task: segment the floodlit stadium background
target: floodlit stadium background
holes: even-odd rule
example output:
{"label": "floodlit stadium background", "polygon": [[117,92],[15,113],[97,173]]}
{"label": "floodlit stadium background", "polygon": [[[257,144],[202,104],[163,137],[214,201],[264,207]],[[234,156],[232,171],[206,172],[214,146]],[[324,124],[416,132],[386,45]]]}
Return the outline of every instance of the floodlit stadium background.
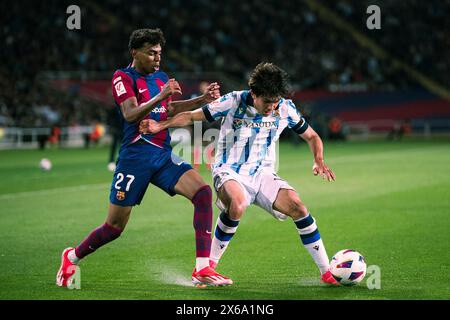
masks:
{"label": "floodlit stadium background", "polygon": [[[114,69],[126,66],[130,61],[127,45],[131,30],[143,27],[159,27],[164,31],[167,41],[163,57],[163,69],[182,83],[183,99],[199,93],[199,81],[220,81],[223,92],[245,88],[248,73],[261,61],[271,61],[286,69],[291,76],[294,101],[324,139],[328,137],[331,125],[345,137],[367,139],[376,134],[386,134],[393,128],[405,125],[412,135],[430,137],[450,131],[449,23],[447,18],[450,10],[448,2],[434,1],[290,1],[280,6],[277,1],[230,1],[223,3],[208,1],[105,1],[101,3],[82,1],[77,4],[81,10],[81,30],[67,30],[66,23],[70,15],[65,12],[71,1],[11,2],[7,11],[2,12],[2,41],[0,79],[0,125],[4,130],[0,148],[37,145],[39,133],[48,133],[53,125],[62,128],[61,145],[82,145],[81,133],[98,123],[108,126],[108,111],[114,107],[109,84]],[[366,11],[370,4],[378,4],[381,11],[381,29],[369,30],[365,24],[370,15]],[[43,130],[30,130],[30,128],[48,128]],[[339,122],[330,122],[335,117]]]}

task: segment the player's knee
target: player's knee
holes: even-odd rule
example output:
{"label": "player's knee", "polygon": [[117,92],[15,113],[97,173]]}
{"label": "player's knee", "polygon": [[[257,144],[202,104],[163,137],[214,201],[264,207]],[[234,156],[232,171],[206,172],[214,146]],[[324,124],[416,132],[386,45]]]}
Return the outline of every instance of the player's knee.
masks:
{"label": "player's knee", "polygon": [[232,201],[229,207],[228,213],[231,219],[235,220],[239,220],[242,216],[244,213],[246,209],[246,207],[245,203],[237,201]]}

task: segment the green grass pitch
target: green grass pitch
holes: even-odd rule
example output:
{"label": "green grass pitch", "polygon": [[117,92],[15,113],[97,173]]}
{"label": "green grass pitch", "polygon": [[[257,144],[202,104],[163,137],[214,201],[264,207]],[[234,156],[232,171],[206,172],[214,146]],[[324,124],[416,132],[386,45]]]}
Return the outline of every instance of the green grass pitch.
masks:
{"label": "green grass pitch", "polygon": [[[368,290],[365,280],[356,287],[324,287],[319,282],[319,273],[309,255],[301,244],[293,223],[289,221],[279,222],[257,207],[250,207],[243,218],[237,232],[219,266],[218,271],[230,276],[236,283],[231,287],[198,289],[189,285],[195,257],[192,204],[180,195],[172,198],[153,186],[149,188],[142,204],[134,209],[129,223],[121,238],[99,249],[81,262],[81,291],[55,287],[55,276],[60,263],[60,254],[65,247],[77,245],[95,227],[104,222],[107,210],[109,190],[112,174],[106,170],[107,148],[35,151],[0,151],[0,198],[2,203],[0,217],[0,299],[203,299],[223,300],[231,299],[450,299],[450,141],[405,141],[401,142],[379,142],[325,143],[325,160],[337,175],[337,182],[329,183],[311,174],[312,157],[306,145],[281,144],[279,175],[290,182],[315,217],[330,258],[337,251],[346,248],[358,250],[366,257],[367,265],[377,265],[381,271],[381,289]],[[44,157],[51,159],[54,168],[49,172],[40,172],[37,162]],[[211,176],[203,167],[200,174],[211,184]],[[214,206],[214,223],[219,212]]]}

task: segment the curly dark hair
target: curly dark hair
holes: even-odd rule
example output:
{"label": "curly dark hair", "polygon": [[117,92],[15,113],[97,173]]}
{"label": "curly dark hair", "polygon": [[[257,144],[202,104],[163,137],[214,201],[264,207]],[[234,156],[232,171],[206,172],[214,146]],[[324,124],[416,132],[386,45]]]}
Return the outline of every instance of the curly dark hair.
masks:
{"label": "curly dark hair", "polygon": [[165,39],[162,30],[158,28],[154,29],[140,29],[134,30],[130,36],[129,43],[129,50],[133,49],[137,49],[141,48],[147,43],[151,45],[155,45],[159,44],[163,47],[165,43]]}
{"label": "curly dark hair", "polygon": [[248,84],[253,93],[257,96],[268,97],[281,97],[287,95],[289,90],[288,86],[288,82],[289,76],[285,71],[274,64],[266,62],[262,62],[256,66],[251,75]]}

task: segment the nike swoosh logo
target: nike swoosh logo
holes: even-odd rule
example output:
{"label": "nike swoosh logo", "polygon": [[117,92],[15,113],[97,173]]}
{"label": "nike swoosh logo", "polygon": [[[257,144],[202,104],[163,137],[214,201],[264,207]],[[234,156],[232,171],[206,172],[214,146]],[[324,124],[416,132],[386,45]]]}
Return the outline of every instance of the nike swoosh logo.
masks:
{"label": "nike swoosh logo", "polygon": [[207,234],[211,234],[211,231],[206,231]]}
{"label": "nike swoosh logo", "polygon": [[143,90],[139,89],[139,93],[145,92],[147,89],[141,89]]}

